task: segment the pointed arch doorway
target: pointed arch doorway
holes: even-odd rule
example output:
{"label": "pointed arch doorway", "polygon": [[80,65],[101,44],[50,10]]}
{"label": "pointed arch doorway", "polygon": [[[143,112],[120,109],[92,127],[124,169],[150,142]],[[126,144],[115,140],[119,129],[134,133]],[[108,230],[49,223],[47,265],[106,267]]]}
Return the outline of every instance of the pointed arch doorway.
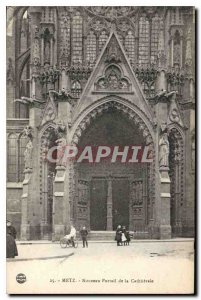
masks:
{"label": "pointed arch doorway", "polygon": [[[144,230],[152,216],[152,193],[148,191],[151,185],[150,174],[150,164],[127,163],[123,163],[119,160],[113,163],[107,159],[97,163],[89,163],[85,161],[74,164],[75,176],[75,198],[73,212],[73,219],[77,229],[84,225],[93,230],[97,230],[101,231],[106,230],[115,230],[118,224],[124,225],[131,230]],[[147,143],[142,131],[139,130],[138,123],[131,120],[121,111],[114,105],[109,105],[102,114],[96,117],[82,134],[79,141],[78,146],[81,149],[87,146],[97,147],[101,145],[105,145],[113,147],[118,146],[122,147],[132,145],[142,145],[143,148]]]}

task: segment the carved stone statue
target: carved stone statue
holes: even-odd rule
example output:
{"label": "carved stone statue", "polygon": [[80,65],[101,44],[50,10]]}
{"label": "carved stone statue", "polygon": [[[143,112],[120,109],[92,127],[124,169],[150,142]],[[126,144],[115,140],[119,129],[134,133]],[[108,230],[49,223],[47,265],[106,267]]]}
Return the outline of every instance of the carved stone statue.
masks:
{"label": "carved stone statue", "polygon": [[24,154],[25,170],[28,169],[32,169],[32,159],[33,145],[31,139],[30,139],[27,144],[26,147]]}
{"label": "carved stone statue", "polygon": [[33,137],[33,133],[32,132],[33,130],[31,126],[27,125],[23,130],[23,136],[25,136],[30,139],[34,138]]}
{"label": "carved stone statue", "polygon": [[7,76],[7,83],[11,82],[12,84],[14,80],[14,72],[13,63],[11,58],[9,58],[8,61]]}
{"label": "carved stone statue", "polygon": [[169,145],[168,136],[166,132],[164,132],[160,138],[159,143],[159,166],[162,167],[169,167]]}
{"label": "carved stone statue", "polygon": [[62,137],[63,138],[60,138],[56,140],[56,144],[58,145],[57,152],[57,166],[65,166],[65,161],[63,159],[65,151],[66,143],[66,139]]}

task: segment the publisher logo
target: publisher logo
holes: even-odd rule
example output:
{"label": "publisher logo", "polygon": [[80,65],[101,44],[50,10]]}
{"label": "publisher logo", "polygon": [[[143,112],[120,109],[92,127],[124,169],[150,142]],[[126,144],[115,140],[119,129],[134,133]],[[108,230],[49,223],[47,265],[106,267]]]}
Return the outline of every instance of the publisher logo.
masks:
{"label": "publisher logo", "polygon": [[26,282],[26,277],[23,273],[19,273],[16,277],[16,281],[21,284],[25,282]]}

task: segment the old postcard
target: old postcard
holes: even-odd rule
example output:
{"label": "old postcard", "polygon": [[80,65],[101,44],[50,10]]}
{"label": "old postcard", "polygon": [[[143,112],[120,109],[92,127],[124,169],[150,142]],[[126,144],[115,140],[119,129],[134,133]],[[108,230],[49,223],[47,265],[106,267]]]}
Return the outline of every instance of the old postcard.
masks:
{"label": "old postcard", "polygon": [[194,294],[195,149],[195,7],[119,6],[8,6],[7,11],[7,56],[6,60],[7,100],[7,205],[6,226],[7,294]]}

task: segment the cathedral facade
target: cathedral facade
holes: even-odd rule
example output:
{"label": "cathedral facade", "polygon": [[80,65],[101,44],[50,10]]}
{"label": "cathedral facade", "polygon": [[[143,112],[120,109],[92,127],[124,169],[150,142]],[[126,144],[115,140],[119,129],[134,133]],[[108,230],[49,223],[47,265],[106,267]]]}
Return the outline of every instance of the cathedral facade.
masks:
{"label": "cathedral facade", "polygon": [[[119,224],[126,226],[137,238],[153,238],[190,237],[194,236],[195,174],[195,15],[193,7],[22,7],[7,7],[7,219],[11,220],[17,229],[19,239],[25,240],[38,239],[46,239],[57,240],[67,232],[71,223],[79,230],[81,226],[86,226],[92,234],[98,232],[104,235],[115,230]],[[47,154],[52,147],[59,147],[65,147],[66,145],[83,149],[87,146],[98,148],[99,146],[122,147],[133,145],[148,147],[152,160],[148,163],[123,163],[119,160],[113,162],[106,160],[90,163],[73,160],[63,163],[62,158],[55,161],[48,160]]]}

